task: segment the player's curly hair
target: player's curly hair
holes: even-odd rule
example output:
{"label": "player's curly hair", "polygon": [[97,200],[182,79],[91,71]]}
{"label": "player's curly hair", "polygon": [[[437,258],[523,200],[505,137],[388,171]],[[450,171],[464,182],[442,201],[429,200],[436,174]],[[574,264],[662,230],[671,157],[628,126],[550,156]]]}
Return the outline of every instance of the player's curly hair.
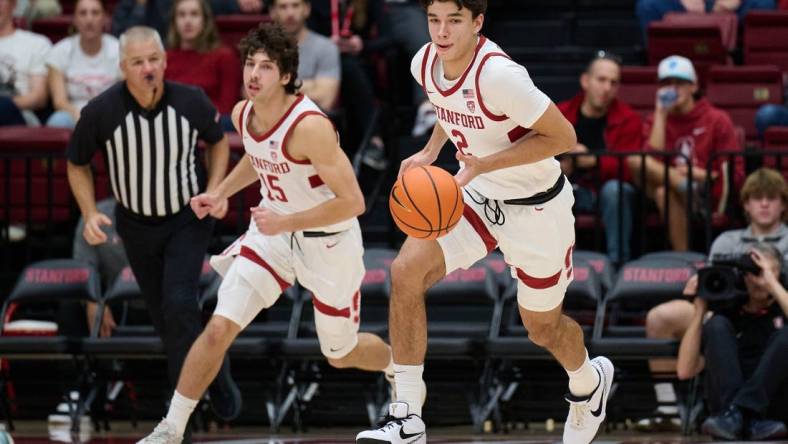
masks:
{"label": "player's curly hair", "polygon": [[466,8],[470,10],[473,18],[476,18],[478,15],[486,13],[487,5],[487,0],[420,0],[421,5],[426,11],[429,6],[436,2],[445,2],[449,1],[453,2],[457,5],[458,9]]}
{"label": "player's curly hair", "polygon": [[294,94],[302,86],[297,77],[299,58],[297,43],[285,34],[280,25],[272,23],[264,23],[253,29],[241,40],[238,46],[241,57],[241,62],[245,63],[247,58],[252,56],[258,51],[264,51],[272,61],[277,64],[281,75],[290,74],[290,80],[285,86],[285,91],[289,94]]}

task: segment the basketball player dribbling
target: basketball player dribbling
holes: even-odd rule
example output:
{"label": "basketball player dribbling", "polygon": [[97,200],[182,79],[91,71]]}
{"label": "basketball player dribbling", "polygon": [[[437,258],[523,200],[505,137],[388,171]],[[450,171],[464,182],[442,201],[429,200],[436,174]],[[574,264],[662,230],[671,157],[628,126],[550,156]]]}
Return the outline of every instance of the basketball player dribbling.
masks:
{"label": "basketball player dribbling", "polygon": [[348,159],[340,147],[332,123],[309,98],[297,93],[298,48],[277,25],[268,24],[251,31],[240,45],[245,91],[251,99],[237,104],[232,113],[233,121],[242,138],[246,154],[215,191],[192,197],[192,208],[200,219],[224,208],[228,198],[259,179],[263,198],[259,207],[252,208],[252,219],[248,231],[219,256],[212,257],[211,263],[223,277],[215,310],[205,329],[189,351],[167,414],[151,434],[140,443],[180,444],[187,421],[202,394],[216,375],[225,353],[237,335],[264,309],[274,304],[284,290],[298,280],[301,285],[312,292],[316,329],[322,352],[332,366],[339,368],[353,367],[371,371],[385,371],[390,382],[393,378],[391,348],[376,335],[359,332],[360,298],[359,288],[364,274],[362,238],[356,216],[364,212],[364,200]]}
{"label": "basketball player dribbling", "polygon": [[572,254],[574,240],[573,191],[553,156],[566,152],[577,143],[573,128],[548,97],[535,87],[525,68],[510,60],[497,45],[480,35],[487,0],[420,0],[427,13],[431,41],[414,56],[410,71],[423,88],[436,112],[438,121],[425,148],[401,163],[400,174],[407,169],[433,163],[448,138],[455,144],[461,168],[455,178],[464,191],[465,210],[456,228],[437,240],[407,239],[391,267],[392,281],[389,330],[394,357],[394,368],[397,398],[389,407],[388,422],[380,428],[358,433],[356,443],[426,443],[426,430],[422,417],[422,374],[427,341],[424,292],[454,269],[469,267],[498,246],[518,283],[517,299],[522,320],[532,342],[547,349],[568,372],[570,409],[562,437],[565,444],[591,443],[604,417],[614,371],[612,363],[604,356],[589,360],[580,325],[562,313],[562,303],[567,286],[572,281]]}

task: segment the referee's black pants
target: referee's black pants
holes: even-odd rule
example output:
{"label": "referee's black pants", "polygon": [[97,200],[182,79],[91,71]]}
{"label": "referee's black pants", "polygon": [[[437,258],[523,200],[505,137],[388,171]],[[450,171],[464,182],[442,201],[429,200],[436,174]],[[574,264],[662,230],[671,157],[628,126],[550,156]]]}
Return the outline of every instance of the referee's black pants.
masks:
{"label": "referee's black pants", "polygon": [[736,332],[731,321],[726,316],[716,315],[710,318],[703,327],[704,356],[706,360],[707,390],[712,415],[719,413],[732,404],[745,409],[758,417],[770,417],[782,419],[785,415],[772,415],[785,407],[785,400],[778,394],[785,393],[788,380],[788,328],[782,328],[766,338],[761,350],[743,349],[739,345]]}
{"label": "referee's black pants", "polygon": [[[190,207],[185,207],[176,215],[156,220],[137,216],[118,205],[116,211],[117,231],[124,243],[130,265],[146,301],[153,325],[163,342],[167,356],[169,380],[176,386],[183,362],[191,346],[203,329],[201,312],[198,307],[199,280],[204,259],[214,226],[214,218],[197,219]],[[221,371],[230,371],[226,358]]]}

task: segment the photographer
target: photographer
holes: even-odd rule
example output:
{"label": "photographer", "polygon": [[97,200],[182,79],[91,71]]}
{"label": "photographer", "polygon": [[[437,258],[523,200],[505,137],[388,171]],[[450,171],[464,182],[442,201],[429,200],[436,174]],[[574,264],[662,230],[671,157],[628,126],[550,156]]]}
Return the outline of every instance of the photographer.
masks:
{"label": "photographer", "polygon": [[[743,254],[748,252],[755,243],[762,242],[773,244],[784,255],[788,254],[788,228],[783,222],[788,201],[788,187],[781,173],[773,169],[761,168],[750,174],[747,178],[740,192],[740,201],[749,224],[746,228],[726,231],[720,234],[713,242],[709,255],[713,257],[719,255]],[[675,299],[652,308],[648,313],[646,319],[646,334],[647,338],[680,340],[689,326],[694,310],[692,303],[685,299]],[[677,414],[676,406],[660,405],[654,418],[647,418],[638,423],[639,428],[645,431],[651,431],[662,428],[677,429],[678,423],[674,426],[662,416]],[[658,382],[654,385],[658,403],[665,404],[675,404],[676,397],[672,382]],[[675,359],[652,359],[649,363],[653,374],[672,374],[676,372]],[[693,276],[688,282],[685,291],[697,287],[697,277]]]}
{"label": "photographer", "polygon": [[[693,300],[694,312],[688,329],[682,339],[678,355],[677,372],[680,379],[690,379],[705,369],[708,406],[713,414],[702,425],[703,432],[714,437],[731,440],[746,438],[753,440],[773,439],[786,436],[786,426],[782,422],[765,419],[771,405],[788,374],[788,328],[783,328],[788,310],[788,295],[779,278],[784,262],[782,254],[773,244],[756,243],[749,253],[755,267],[736,266],[741,272],[746,296],[737,301],[721,304],[714,300],[714,312],[709,309],[711,298],[702,292]],[[694,296],[697,289],[689,285],[684,295]]]}

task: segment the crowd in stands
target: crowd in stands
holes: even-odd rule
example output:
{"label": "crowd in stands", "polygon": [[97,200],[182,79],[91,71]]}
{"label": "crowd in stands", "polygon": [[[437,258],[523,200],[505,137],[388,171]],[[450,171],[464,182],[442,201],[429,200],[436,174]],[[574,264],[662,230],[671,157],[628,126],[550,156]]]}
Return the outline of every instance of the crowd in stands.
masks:
{"label": "crowd in stands", "polygon": [[[74,128],[86,103],[121,79],[117,34],[140,23],[156,29],[167,44],[166,79],[202,87],[218,111],[224,131],[234,131],[230,115],[234,104],[243,97],[238,51],[223,40],[214,17],[229,14],[251,14],[278,23],[299,45],[298,77],[302,82],[301,90],[330,115],[342,114],[347,123],[342,145],[351,155],[365,142],[363,163],[380,172],[392,166],[379,116],[391,70],[381,69],[381,62],[394,53],[408,60],[429,40],[426,18],[417,0],[118,0],[75,0],[71,35],[55,43],[18,25],[63,12],[57,0],[0,0],[0,126],[17,125]],[[609,51],[599,51],[580,74],[578,95],[557,105],[576,130],[578,144],[559,161],[574,187],[576,213],[597,214],[604,228],[605,252],[615,266],[632,261],[636,196],[644,193],[667,226],[670,247],[678,252],[693,249],[689,236],[692,221],[732,212],[729,203],[739,203],[748,224],[746,228],[722,232],[714,241],[708,255],[752,253],[763,269],[781,268],[788,259],[788,227],[784,224],[788,190],[782,172],[761,167],[747,176],[744,156],[718,156],[722,152],[742,152],[747,148],[737,131],[741,123],[704,96],[701,66],[686,57],[673,55],[659,61],[652,110],[640,114],[620,96],[623,61]],[[703,430],[711,435],[728,439],[785,435],[785,424],[768,420],[769,400],[777,388],[754,386],[759,375],[788,374],[775,357],[788,352],[787,330],[751,333],[749,327],[787,318],[788,308],[758,295],[781,291],[773,279],[779,271],[766,273],[748,287],[753,299],[742,312],[711,314],[700,298],[673,300],[652,308],[645,319],[647,337],[682,341],[677,362],[651,361],[653,373],[676,373],[680,379],[692,378],[705,368],[732,370],[734,374],[713,371],[710,414]],[[635,12],[646,42],[648,25],[670,12],[737,14],[740,25],[749,11],[777,8],[776,0],[636,0]],[[421,87],[410,78],[406,101],[416,117],[409,132],[414,138],[428,134],[435,122],[434,111]],[[75,235],[74,255],[96,265],[110,281],[123,265],[117,244],[103,253],[79,244]],[[769,127],[788,126],[788,102],[764,104],[754,116],[760,142]],[[739,356],[739,366],[718,363],[736,347],[734,337],[752,333],[751,355]],[[685,296],[696,295],[697,276],[686,282]],[[108,336],[114,321],[107,311],[102,334]],[[657,384],[657,399],[674,389]],[[95,305],[89,305],[87,319],[93,319]],[[710,201],[711,215],[703,204]],[[777,255],[763,245],[772,245]]]}

